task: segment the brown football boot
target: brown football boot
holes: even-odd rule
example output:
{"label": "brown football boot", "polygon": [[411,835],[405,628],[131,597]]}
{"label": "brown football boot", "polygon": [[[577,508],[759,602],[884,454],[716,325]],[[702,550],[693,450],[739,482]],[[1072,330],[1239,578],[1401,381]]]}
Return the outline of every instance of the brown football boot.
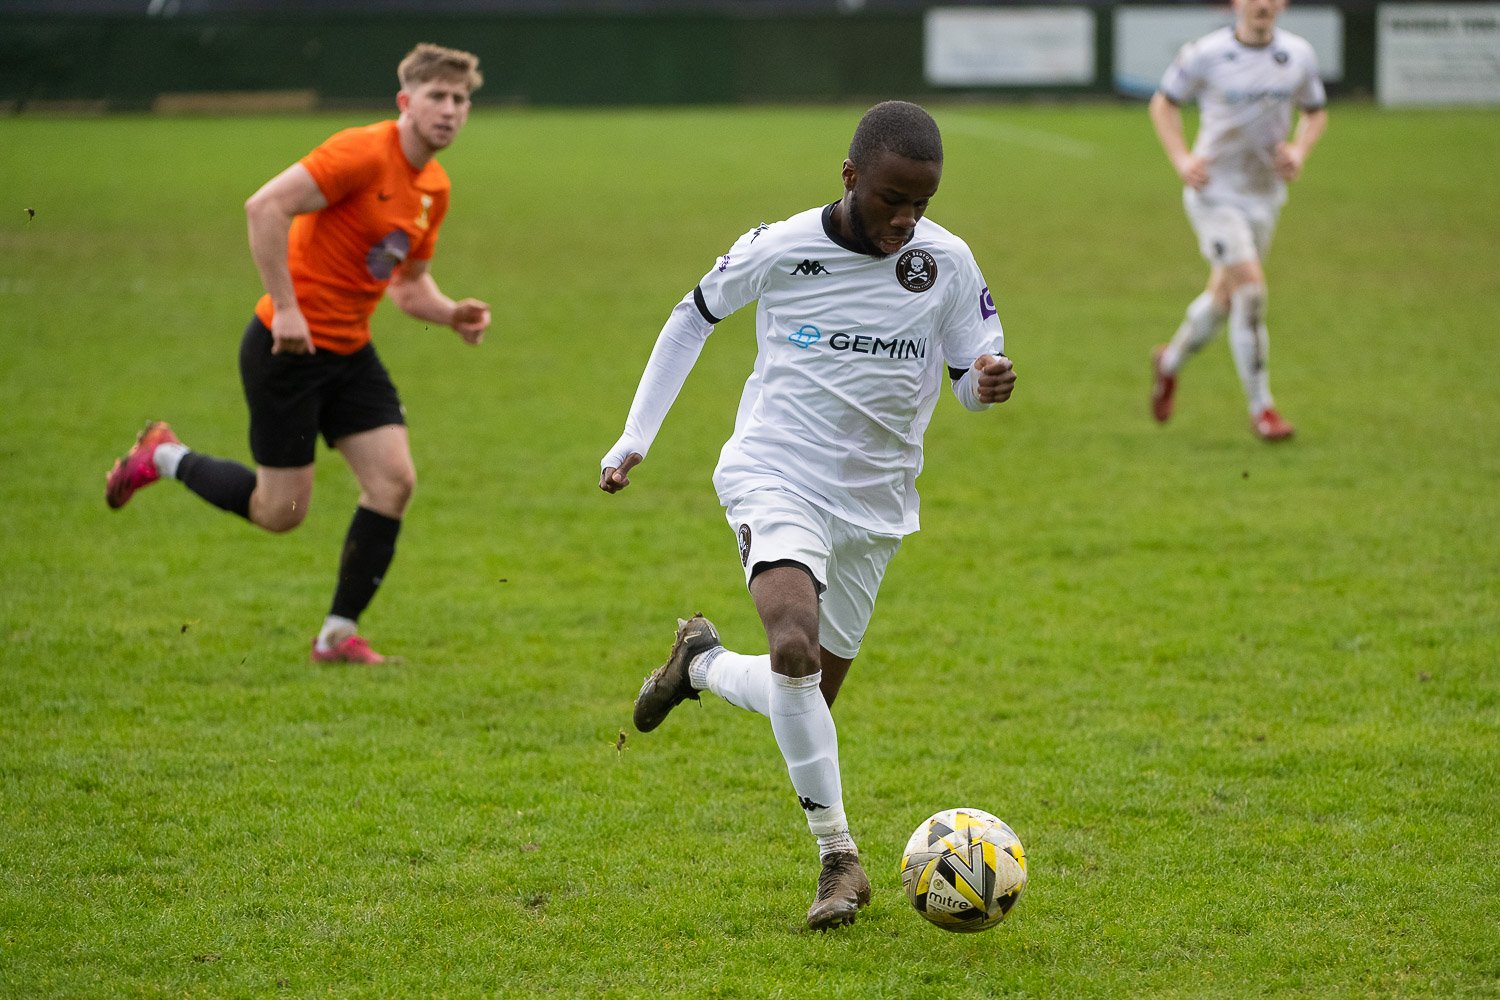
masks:
{"label": "brown football boot", "polygon": [[810,929],[823,931],[855,922],[857,911],[869,903],[871,896],[870,884],[856,852],[834,852],[823,859],[816,898],[807,915],[807,924]]}
{"label": "brown football boot", "polygon": [[635,701],[633,715],[634,724],[641,733],[649,732],[656,728],[678,704],[687,699],[698,700],[700,694],[692,687],[689,676],[689,663],[698,655],[722,644],[715,626],[700,614],[696,614],[691,620],[679,620],[674,644],[667,661],[646,678]]}

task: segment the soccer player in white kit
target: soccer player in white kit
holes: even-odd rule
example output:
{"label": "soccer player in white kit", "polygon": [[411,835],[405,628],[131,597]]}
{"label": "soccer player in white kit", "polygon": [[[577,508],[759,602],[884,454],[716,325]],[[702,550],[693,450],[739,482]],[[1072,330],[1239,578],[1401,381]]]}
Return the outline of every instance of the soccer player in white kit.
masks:
{"label": "soccer player in white kit", "polygon": [[[1267,442],[1290,439],[1295,428],[1278,414],[1269,386],[1265,275],[1262,267],[1286,193],[1286,182],[1297,179],[1307,157],[1327,126],[1326,96],[1311,45],[1304,39],[1275,26],[1287,0],[1233,0],[1236,22],[1183,46],[1150,102],[1150,118],[1162,145],[1184,184],[1185,208],[1211,270],[1206,290],[1194,299],[1173,339],[1153,351],[1152,415],[1162,423],[1171,417],[1178,370],[1228,319],[1230,348],[1248,400],[1252,431]],[[1201,113],[1200,127],[1191,151],[1185,143],[1181,104],[1196,99]],[[1287,140],[1294,104],[1300,112],[1295,133]]]}
{"label": "soccer player in white kit", "polygon": [[936,122],[917,105],[892,101],[875,106],[861,118],[842,169],[842,199],[745,233],[673,310],[656,342],[619,439],[601,461],[600,488],[612,495],[630,484],[629,472],[642,461],[715,324],[755,300],[758,353],[713,479],[736,539],[748,587],[766,631],[770,654],[752,655],[725,650],[714,626],[700,615],[680,624],[670,658],[647,678],[635,703],[634,723],[642,732],[653,730],[677,704],[707,689],[735,705],[767,716],[818,847],[822,872],[806,924],[817,931],[852,923],[871,894],[844,811],[832,703],[860,647],[886,567],[904,536],[918,529],[917,476],[922,466],[922,436],[945,381],[965,407],[979,411],[1010,397],[1015,379],[990,291],[966,243],[923,216],[942,176],[942,145]]}

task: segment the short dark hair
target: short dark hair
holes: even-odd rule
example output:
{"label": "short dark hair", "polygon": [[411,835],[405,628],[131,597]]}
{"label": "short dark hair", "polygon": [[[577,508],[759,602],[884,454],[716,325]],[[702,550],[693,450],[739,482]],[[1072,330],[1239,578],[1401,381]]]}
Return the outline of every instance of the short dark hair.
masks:
{"label": "short dark hair", "polygon": [[884,150],[908,159],[941,163],[943,159],[942,142],[937,124],[929,114],[918,105],[902,101],[887,101],[876,105],[867,111],[858,124],[849,148],[849,159],[856,168],[868,167]]}

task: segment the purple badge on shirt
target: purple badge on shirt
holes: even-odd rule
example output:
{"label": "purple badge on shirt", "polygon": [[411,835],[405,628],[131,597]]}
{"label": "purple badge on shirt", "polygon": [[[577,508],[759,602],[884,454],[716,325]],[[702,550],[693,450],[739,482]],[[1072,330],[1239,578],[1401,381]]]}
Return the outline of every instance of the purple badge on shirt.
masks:
{"label": "purple badge on shirt", "polygon": [[981,291],[979,297],[979,307],[981,315],[981,320],[998,315],[988,287],[986,286]]}

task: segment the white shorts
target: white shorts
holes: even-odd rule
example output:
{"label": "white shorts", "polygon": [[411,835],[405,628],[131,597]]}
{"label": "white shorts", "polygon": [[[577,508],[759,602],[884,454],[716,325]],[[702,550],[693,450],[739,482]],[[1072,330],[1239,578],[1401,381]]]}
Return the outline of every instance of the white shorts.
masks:
{"label": "white shorts", "polygon": [[748,586],[757,566],[789,559],[806,567],[814,576],[820,599],[819,643],[830,654],[852,660],[858,652],[873,612],[876,597],[887,566],[901,544],[901,537],[874,533],[836,517],[788,490],[768,488],[754,490],[731,501],[726,508],[727,521],[735,532]]}
{"label": "white shorts", "polygon": [[1280,210],[1274,203],[1251,204],[1210,200],[1191,187],[1184,189],[1184,207],[1199,241],[1200,253],[1212,266],[1225,266],[1264,260],[1269,250]]}

